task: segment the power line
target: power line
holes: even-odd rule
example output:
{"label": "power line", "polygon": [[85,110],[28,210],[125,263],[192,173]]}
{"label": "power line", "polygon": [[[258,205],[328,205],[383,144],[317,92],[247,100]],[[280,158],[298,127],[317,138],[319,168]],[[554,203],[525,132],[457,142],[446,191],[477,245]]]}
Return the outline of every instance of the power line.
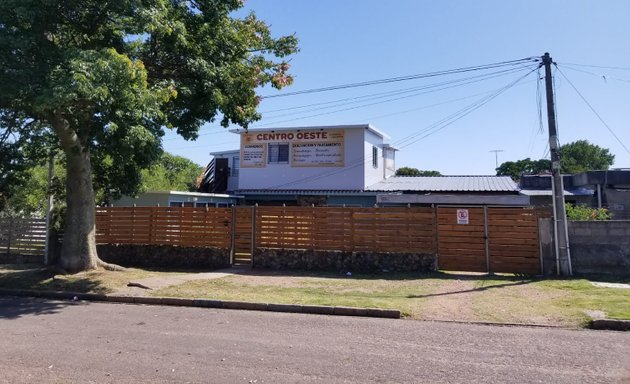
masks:
{"label": "power line", "polygon": [[[400,148],[404,148],[417,142],[447,127],[481,107],[509,89],[528,76],[537,69],[532,69],[531,71],[508,84],[504,87],[500,88],[491,95],[483,98],[439,121],[425,128],[392,144],[396,146],[400,144],[405,144]],[[371,157],[371,155],[350,164],[342,169],[335,170],[323,173],[318,175],[305,177],[300,179],[294,180],[272,187],[272,189],[286,188],[306,181],[312,181],[321,179],[359,167],[364,165]],[[424,136],[418,138],[419,134]]]}
{"label": "power line", "polygon": [[574,71],[591,75],[595,77],[603,79],[606,83],[609,80],[613,80],[630,83],[630,79],[624,79],[602,74],[598,74],[593,72],[580,69],[574,68],[565,64],[566,65],[561,65],[559,66],[573,71]]}
{"label": "power line", "polygon": [[556,64],[567,65],[578,66],[582,67],[601,68],[605,69],[622,70],[630,70],[630,67],[609,66],[595,65],[582,64],[574,63],[558,63]]}
{"label": "power line", "polygon": [[491,69],[505,66],[521,64],[527,62],[539,61],[540,59],[536,57],[531,57],[522,59],[507,61],[490,64],[464,67],[441,71],[431,72],[419,74],[402,76],[390,78],[369,81],[345,84],[318,88],[272,95],[262,96],[263,99],[275,98],[330,91],[351,88],[363,87],[373,85],[391,83],[445,75],[458,73],[462,73],[474,71]]}
{"label": "power line", "polygon": [[[465,85],[501,76],[506,74],[502,73],[500,75],[496,75],[482,79],[478,79],[457,85],[452,85],[429,91],[421,92],[410,95],[397,97],[384,100],[341,109],[304,116],[289,119],[267,122],[264,125],[252,126],[252,128],[262,128],[281,123],[299,120],[326,115],[358,109],[390,102],[426,94],[440,91],[458,86]],[[510,70],[509,73],[517,73],[530,68],[524,67],[516,70]]]}
{"label": "power line", "polygon": [[582,94],[560,69],[556,64],[556,68],[562,76],[571,86],[574,90],[591,110],[597,117],[600,121],[608,130],[624,149],[630,154],[630,151],[627,146],[623,143],[612,129],[604,120],[601,116],[588,101]]}
{"label": "power line", "polygon": [[[331,106],[312,109],[311,111],[328,108],[333,108],[336,106],[341,106],[353,103],[345,103],[343,102],[358,100],[369,100],[381,98],[423,90],[430,89],[453,84],[463,83],[455,86],[467,85],[476,82],[501,76],[516,72],[522,69],[509,68],[509,69],[478,75],[426,85],[374,93],[366,95],[351,97],[324,102],[315,103],[298,106],[265,111],[261,111],[260,114],[267,115],[271,113],[282,112],[318,106],[335,104],[340,103],[340,104]],[[274,117],[286,116],[291,114],[282,114]],[[449,89],[453,87],[445,87],[437,90]],[[468,81],[474,79],[480,79],[476,81]],[[298,114],[302,112],[296,112],[293,114]]]}

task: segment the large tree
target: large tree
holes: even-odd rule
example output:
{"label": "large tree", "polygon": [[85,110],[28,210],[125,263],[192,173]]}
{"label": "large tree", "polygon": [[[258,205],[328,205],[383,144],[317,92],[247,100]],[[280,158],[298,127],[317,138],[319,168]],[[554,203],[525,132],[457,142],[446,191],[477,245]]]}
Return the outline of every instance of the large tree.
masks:
{"label": "large tree", "polygon": [[513,180],[518,180],[523,175],[539,174],[551,171],[551,161],[547,159],[533,160],[528,158],[520,160],[503,162],[496,170],[498,176],[511,176]]}
{"label": "large tree", "polygon": [[571,174],[583,172],[591,170],[608,170],[613,163],[615,156],[609,152],[609,150],[590,143],[586,140],[579,140],[561,146],[560,151],[561,162],[562,168],[562,172]]}
{"label": "large tree", "polygon": [[243,5],[241,0],[1,0],[0,5],[0,110],[3,124],[10,126],[18,138],[24,136],[36,142],[52,131],[65,155],[67,171],[65,232],[59,267],[72,272],[108,266],[98,259],[95,243],[95,200],[93,183],[131,189],[139,184],[141,170],[160,157],[163,128],[174,129],[186,139],[195,139],[201,125],[219,118],[223,127],[233,123],[244,127],[261,116],[255,111],[259,101],[255,88],[270,84],[278,89],[293,82],[287,71],[289,66],[282,58],[297,51],[297,42],[294,36],[273,38],[266,24],[251,14],[240,20],[231,15]]}
{"label": "large tree", "polygon": [[[586,140],[580,140],[560,146],[561,173],[572,174],[593,170],[608,170],[614,161],[614,155],[610,154],[609,150],[590,143]],[[523,160],[503,162],[496,170],[498,175],[506,175],[518,180],[522,175],[546,173],[551,173],[551,161],[547,159],[533,160],[527,158]]]}

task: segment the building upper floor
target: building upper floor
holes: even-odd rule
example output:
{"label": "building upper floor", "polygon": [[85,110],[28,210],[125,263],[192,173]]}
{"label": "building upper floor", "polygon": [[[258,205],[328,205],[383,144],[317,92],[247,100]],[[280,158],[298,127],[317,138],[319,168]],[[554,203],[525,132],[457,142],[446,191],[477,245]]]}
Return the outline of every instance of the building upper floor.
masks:
{"label": "building upper floor", "polygon": [[[225,184],[227,191],[265,190],[309,190],[320,189],[343,190],[362,190],[395,174],[395,148],[388,143],[390,137],[369,124],[347,125],[302,127],[291,127],[267,129],[231,130],[240,136],[240,148],[236,150],[211,153],[215,162],[215,169],[227,167],[225,171],[227,180]],[[208,179],[220,180],[222,176],[215,171],[214,178],[210,174]]]}

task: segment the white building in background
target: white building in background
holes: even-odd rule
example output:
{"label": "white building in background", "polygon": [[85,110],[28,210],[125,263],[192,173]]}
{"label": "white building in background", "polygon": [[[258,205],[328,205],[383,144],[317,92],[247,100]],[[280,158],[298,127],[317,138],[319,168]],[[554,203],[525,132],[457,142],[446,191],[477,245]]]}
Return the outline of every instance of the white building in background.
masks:
{"label": "white building in background", "polygon": [[227,159],[229,168],[228,191],[267,190],[335,190],[358,191],[387,178],[395,174],[395,149],[388,144],[389,136],[368,124],[355,125],[324,126],[308,127],[294,127],[267,129],[231,130],[240,136],[240,150],[210,153],[216,158]]}

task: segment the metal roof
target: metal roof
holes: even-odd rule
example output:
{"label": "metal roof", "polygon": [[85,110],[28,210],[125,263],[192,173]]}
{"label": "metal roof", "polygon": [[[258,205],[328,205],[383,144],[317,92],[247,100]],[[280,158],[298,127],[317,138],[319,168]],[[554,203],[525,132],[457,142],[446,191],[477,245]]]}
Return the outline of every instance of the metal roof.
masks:
{"label": "metal roof", "polygon": [[367,187],[365,191],[400,191],[445,192],[517,192],[519,191],[518,185],[508,176],[446,176],[424,177],[402,176],[394,176]]}
{"label": "metal roof", "polygon": [[[594,194],[594,190],[583,188],[576,189],[564,189],[564,196],[590,196]],[[542,190],[540,189],[538,190],[528,189],[526,190],[524,189],[520,191],[520,194],[527,196],[552,196],[552,191],[546,189]]]}

